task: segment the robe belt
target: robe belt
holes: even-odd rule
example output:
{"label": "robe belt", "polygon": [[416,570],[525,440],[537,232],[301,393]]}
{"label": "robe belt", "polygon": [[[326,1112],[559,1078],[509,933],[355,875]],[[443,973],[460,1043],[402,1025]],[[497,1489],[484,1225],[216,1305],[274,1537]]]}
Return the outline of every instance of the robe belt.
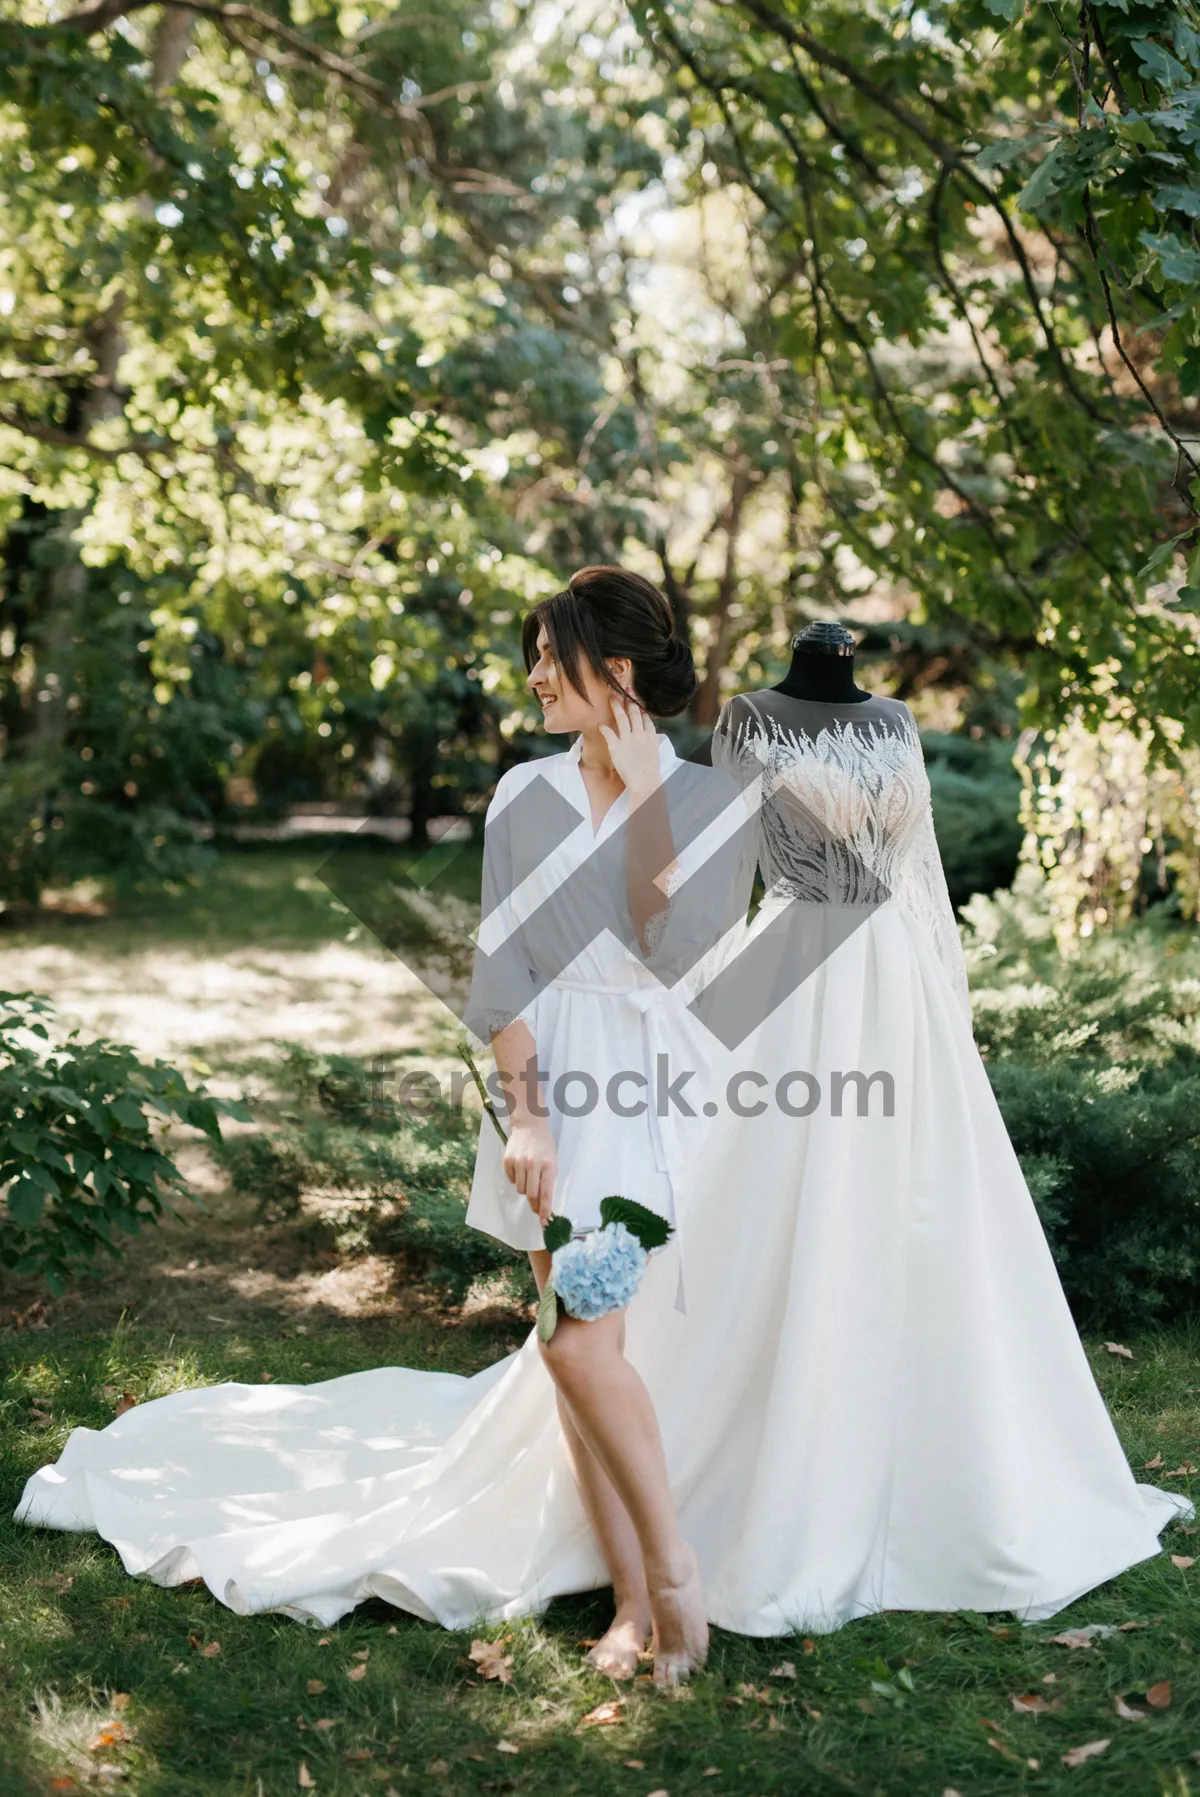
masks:
{"label": "robe belt", "polygon": [[[681,1216],[684,1200],[677,1171],[684,1157],[676,1143],[674,1158],[670,1155],[655,1100],[657,1055],[669,1053],[662,1008],[669,992],[660,985],[602,983],[560,978],[551,982],[549,989],[594,994],[624,1002],[638,1013],[642,1031],[644,1068],[648,1088],[646,1114],[656,1168],[670,1178],[675,1204],[674,1232],[678,1258],[678,1280],[675,1301],[675,1309],[685,1311]],[[636,1194],[623,1194],[638,1201]]]}

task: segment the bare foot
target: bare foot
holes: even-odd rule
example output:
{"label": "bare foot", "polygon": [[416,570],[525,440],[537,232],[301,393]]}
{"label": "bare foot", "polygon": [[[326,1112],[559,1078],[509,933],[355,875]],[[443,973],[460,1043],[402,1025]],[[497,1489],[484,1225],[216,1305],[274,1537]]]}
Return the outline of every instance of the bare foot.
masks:
{"label": "bare foot", "polygon": [[672,1686],[684,1681],[705,1664],[708,1648],[708,1632],[699,1561],[689,1545],[676,1575],[668,1580],[649,1584],[653,1620],[653,1681],[660,1686]]}
{"label": "bare foot", "polygon": [[611,1626],[586,1655],[588,1663],[611,1678],[620,1680],[633,1678],[651,1631],[651,1621],[642,1606],[619,1604]]}

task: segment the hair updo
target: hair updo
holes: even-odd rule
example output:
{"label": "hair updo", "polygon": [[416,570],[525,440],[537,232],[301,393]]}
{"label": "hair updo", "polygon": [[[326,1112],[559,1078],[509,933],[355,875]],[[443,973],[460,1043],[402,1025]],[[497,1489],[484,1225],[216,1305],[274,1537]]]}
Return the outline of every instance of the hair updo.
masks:
{"label": "hair updo", "polygon": [[616,566],[599,565],[583,568],[571,576],[566,589],[534,607],[522,622],[522,648],[527,670],[538,660],[537,638],[544,626],[553,656],[568,683],[584,697],[580,663],[581,654],[599,678],[619,693],[622,689],[606,665],[607,659],[629,658],[634,692],[647,711],[657,716],[672,716],[684,711],[697,689],[697,678],[688,644],[676,634],[672,610],[665,596],[647,579]]}

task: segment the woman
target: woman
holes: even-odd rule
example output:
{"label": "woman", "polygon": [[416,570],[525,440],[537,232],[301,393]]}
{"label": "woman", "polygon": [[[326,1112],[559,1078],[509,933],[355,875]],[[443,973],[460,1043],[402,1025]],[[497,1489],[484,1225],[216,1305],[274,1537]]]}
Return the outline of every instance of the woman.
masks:
{"label": "woman", "polygon": [[[32,1525],[96,1529],[117,1546],[127,1569],[171,1586],[200,1576],[220,1600],[240,1612],[275,1610],[327,1625],[372,1594],[451,1628],[540,1611],[554,1595],[613,1583],[617,1615],[591,1659],[613,1676],[631,1676],[651,1634],[656,1681],[671,1685],[704,1662],[708,1632],[696,1555],[679,1530],[654,1403],[625,1349],[632,1344],[642,1375],[657,1378],[679,1358],[680,1253],[677,1239],[652,1259],[627,1321],[617,1313],[586,1323],[564,1315],[544,1355],[536,1341],[471,1379],[388,1367],[307,1387],[225,1385],[176,1393],[132,1409],[102,1432],[75,1430],[58,1462],[30,1478],[17,1516]],[[481,1037],[491,1036],[510,1111],[503,1150],[485,1118],[469,1213],[470,1223],[530,1252],[539,1286],[549,1265],[540,1228],[554,1209],[582,1229],[596,1222],[601,1198],[619,1192],[680,1225],[688,1152],[681,1084],[697,1073],[704,1029],[688,1016],[678,975],[713,929],[708,898],[668,900],[711,801],[714,773],[682,765],[646,715],[680,712],[696,686],[689,651],[675,635],[667,602],[650,584],[617,568],[585,569],[525,622],[525,663],[549,733],[576,735],[572,750],[512,769],[500,782],[487,817],[483,919],[470,1014]]]}
{"label": "woman", "polygon": [[[565,591],[536,607],[523,622],[527,677],[549,733],[575,736],[568,755],[524,763],[501,778],[489,811],[480,950],[468,1021],[490,1040],[510,1120],[503,1155],[484,1122],[467,1221],[514,1247],[528,1249],[539,1293],[551,1267],[540,1233],[554,1211],[582,1230],[597,1226],[601,1200],[611,1192],[630,1197],[676,1223],[682,1160],[662,1143],[670,1124],[644,1096],[657,1078],[656,1053],[690,1042],[695,1063],[702,1033],[659,981],[679,932],[667,932],[670,882],[679,876],[664,778],[676,770],[673,751],[648,718],[682,711],[696,687],[690,652],[674,632],[668,604],[649,582],[615,567],[592,567],[575,574]],[[543,1354],[556,1386],[559,1415],[573,1473],[614,1586],[615,1621],[589,1657],[602,1670],[628,1677],[652,1633],[656,1681],[672,1683],[703,1662],[707,1635],[697,1561],[678,1530],[655,1411],[642,1380],[624,1357],[624,1313],[585,1323],[564,1315]],[[565,835],[553,846],[545,837],[549,805],[556,793],[571,807]],[[684,796],[696,783],[677,780],[672,795],[677,812]]]}

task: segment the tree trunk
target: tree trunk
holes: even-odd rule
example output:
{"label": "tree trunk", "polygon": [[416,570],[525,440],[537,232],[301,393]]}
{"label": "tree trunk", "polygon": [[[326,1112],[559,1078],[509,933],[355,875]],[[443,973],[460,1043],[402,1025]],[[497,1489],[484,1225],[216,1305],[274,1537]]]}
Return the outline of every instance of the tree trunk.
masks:
{"label": "tree trunk", "polygon": [[720,677],[729,655],[732,622],[731,609],[736,595],[737,577],[737,550],[744,503],[755,482],[744,468],[734,470],[731,478],[730,495],[723,521],[726,538],[726,554],[711,619],[712,629],[703,678],[693,709],[694,723],[710,727],[716,723],[720,708]]}

